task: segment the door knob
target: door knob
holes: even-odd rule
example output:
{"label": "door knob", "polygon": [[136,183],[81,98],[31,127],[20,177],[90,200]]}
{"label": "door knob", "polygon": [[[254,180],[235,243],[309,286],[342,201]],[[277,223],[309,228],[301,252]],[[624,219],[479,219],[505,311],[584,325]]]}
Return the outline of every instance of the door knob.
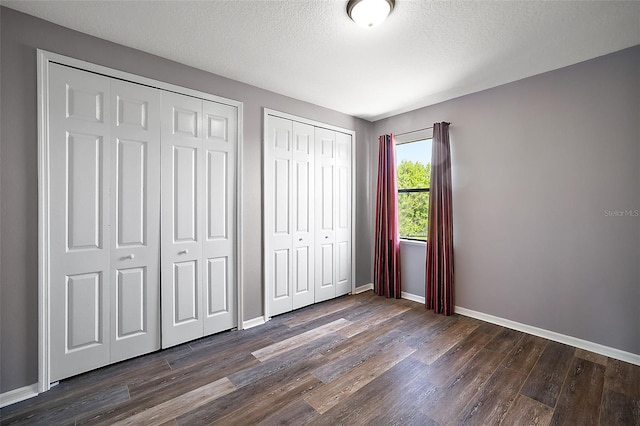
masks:
{"label": "door knob", "polygon": [[185,249],[180,251],[179,252],[178,254],[188,254],[188,249]]}
{"label": "door knob", "polygon": [[325,236],[325,239],[328,239],[328,236]]}
{"label": "door knob", "polygon": [[135,257],[136,256],[132,253],[133,254],[130,254],[125,258],[130,259],[134,259]]}
{"label": "door knob", "polygon": [[303,238],[299,238],[299,241],[303,241]]}

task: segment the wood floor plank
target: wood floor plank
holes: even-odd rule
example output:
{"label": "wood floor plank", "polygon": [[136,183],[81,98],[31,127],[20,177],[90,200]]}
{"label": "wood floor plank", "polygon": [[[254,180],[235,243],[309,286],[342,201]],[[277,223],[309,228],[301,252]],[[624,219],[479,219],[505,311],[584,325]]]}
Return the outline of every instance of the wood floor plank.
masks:
{"label": "wood floor plank", "polygon": [[341,329],[339,333],[346,337],[352,337],[367,330],[369,330],[409,310],[411,307],[403,306],[392,306],[388,309],[383,311],[373,312],[369,315],[365,317],[361,317],[358,321],[351,324]]}
{"label": "wood floor plank", "polygon": [[446,329],[446,332],[440,334],[423,346],[415,353],[414,357],[428,366],[452,348],[469,335],[478,327],[477,323],[468,321],[463,317],[458,320],[454,325]]}
{"label": "wood floor plank", "polygon": [[518,371],[526,375],[530,373],[548,343],[548,340],[543,338],[531,335],[525,335],[523,339],[515,346],[504,361],[504,366]]}
{"label": "wood floor plank", "polygon": [[[153,358],[147,362],[143,362],[139,359],[132,360],[110,367],[111,376],[106,375],[101,370],[94,371],[75,377],[71,380],[63,381],[49,391],[32,398],[4,408],[0,410],[0,420],[3,424],[16,417],[23,417],[41,411],[55,411],[60,407],[64,407],[72,404],[95,393],[101,393],[111,386],[126,386],[148,376],[170,371],[168,363],[162,359]],[[131,368],[124,364],[132,363],[136,368]]]}
{"label": "wood floor plank", "polygon": [[[215,421],[214,424],[225,425],[235,424],[242,425],[252,425],[258,423],[287,405],[288,402],[293,399],[303,398],[306,393],[321,385],[321,382],[311,374],[309,373],[293,381],[290,381],[276,389],[271,390],[265,395],[259,395],[257,399],[249,404],[244,404],[241,408],[222,417]],[[207,424],[198,420],[197,422],[187,421],[187,425]]]}
{"label": "wood floor plank", "polygon": [[457,420],[457,424],[470,425],[496,425],[503,421],[509,409],[518,395],[518,392],[525,380],[526,376],[516,371],[503,367],[499,367],[493,375],[489,378],[476,395],[467,405]]}
{"label": "wood floor plank", "polygon": [[[413,402],[424,401],[432,394],[435,389],[425,378],[424,364],[411,358],[407,357],[383,373],[351,395],[348,399],[343,400],[321,415],[313,420],[314,426],[330,426],[338,424],[352,425],[359,424],[371,424],[375,418],[382,416],[386,413],[393,411],[391,407],[399,403],[413,408]],[[418,386],[414,386],[417,382]]]}
{"label": "wood floor plank", "polygon": [[606,369],[605,388],[631,397],[635,399],[640,399],[640,366],[627,363],[626,362],[609,358]]}
{"label": "wood floor plank", "polygon": [[600,425],[604,426],[625,425],[640,425],[640,400],[632,398],[626,395],[608,389],[604,389],[600,420]]}
{"label": "wood floor plank", "polygon": [[197,364],[209,362],[212,358],[217,357],[223,359],[227,357],[232,356],[240,352],[251,352],[270,345],[274,343],[272,339],[264,337],[253,337],[251,338],[244,338],[223,342],[219,345],[200,347],[183,356],[170,360],[169,364],[172,370],[178,370],[185,367],[188,368]]}
{"label": "wood floor plank", "polygon": [[420,318],[421,327],[410,335],[406,340],[406,344],[417,349],[430,342],[440,335],[446,332],[460,320],[461,316],[452,316],[436,315],[431,311],[427,311]]}
{"label": "wood floor plank", "polygon": [[129,385],[129,391],[132,398],[137,399],[161,391],[170,393],[175,396],[174,392],[179,390],[183,393],[212,382],[242,369],[257,365],[259,361],[248,352],[228,352],[200,360],[192,364],[185,365],[167,372],[163,372],[146,380]]}
{"label": "wood floor plank", "polygon": [[175,418],[193,409],[210,402],[235,390],[235,386],[225,377],[160,404],[154,406],[135,415],[126,418],[112,424],[115,426],[131,426],[144,424],[146,426],[158,426],[163,424],[167,418]]}
{"label": "wood floor plank", "polygon": [[[290,368],[265,377],[207,404],[182,415],[177,418],[179,424],[189,425],[210,424],[217,422],[224,418],[231,422],[230,418],[234,418],[233,424],[246,424],[247,416],[251,417],[255,423],[260,421],[286,405],[291,399],[295,399],[305,393],[316,388],[321,382],[310,374],[310,371],[326,360],[322,355],[315,355],[295,364]],[[262,411],[256,412],[254,407],[260,407]]]}
{"label": "wood floor plank", "polygon": [[589,351],[582,349],[577,348],[574,356],[583,359],[599,364],[606,366],[608,362],[608,356],[602,355]]}
{"label": "wood floor plank", "polygon": [[438,423],[422,413],[410,404],[405,405],[381,415],[377,416],[367,423],[362,423],[362,425],[383,426],[438,426]]}
{"label": "wood floor plank", "polygon": [[391,347],[356,367],[332,382],[316,389],[308,394],[304,399],[321,414],[348,397],[405,358],[412,354],[416,350],[401,343]]}
{"label": "wood floor plank", "polygon": [[462,411],[471,399],[476,395],[483,385],[493,374],[499,366],[504,356],[495,352],[483,349],[475,355],[455,377],[448,386],[438,387],[433,394],[420,406],[420,410],[430,418],[442,424],[446,424],[456,418]]}
{"label": "wood floor plank", "polygon": [[604,382],[605,366],[579,358],[574,358],[573,362],[559,398],[551,421],[551,425],[562,425],[570,423],[586,426],[591,425],[598,425],[600,416],[600,409]]}
{"label": "wood floor plank", "polygon": [[[429,374],[428,378],[430,382],[440,387],[450,383],[455,379],[458,372],[479,352],[489,343],[492,338],[488,334],[472,332],[470,335],[460,341],[460,342],[431,364],[428,369]],[[414,354],[419,353],[419,348]],[[421,358],[418,355],[417,359]]]}
{"label": "wood floor plank", "polygon": [[360,299],[346,295],[328,302],[325,302],[309,306],[305,311],[297,314],[293,313],[286,318],[283,322],[287,327],[297,327],[306,324],[307,322],[314,321],[324,316],[349,309],[361,304]]}
{"label": "wood floor plank", "polygon": [[550,424],[553,413],[554,410],[546,405],[520,394],[517,397],[500,424],[506,426],[526,426],[531,425],[542,426],[546,426]]}
{"label": "wood floor plank", "polygon": [[495,324],[494,324],[486,322],[481,322],[477,328],[478,332],[480,332],[494,336],[501,332],[501,331],[505,329],[506,328]]}
{"label": "wood floor plank", "polygon": [[524,337],[524,333],[512,329],[506,328],[502,330],[488,343],[486,348],[493,351],[505,354],[512,351],[513,349],[520,341]]}
{"label": "wood floor plank", "polygon": [[48,425],[65,424],[74,423],[74,419],[86,412],[104,407],[109,407],[116,406],[120,403],[129,400],[129,396],[126,386],[120,385],[114,385],[107,388],[84,395],[77,395],[78,397],[72,400],[67,399],[57,404],[51,405],[44,410],[40,410],[29,413],[25,416],[12,416],[10,419],[0,414],[0,419],[2,419],[2,425],[31,425],[35,424]]}
{"label": "wood floor plank", "polygon": [[522,394],[551,407],[555,407],[561,388],[573,359],[575,348],[556,342],[550,341],[546,346],[524,385],[521,391]]}
{"label": "wood floor plank", "polygon": [[[342,343],[324,353],[328,360],[335,360],[341,358],[362,347],[372,345],[372,342],[384,335],[396,329],[403,321],[397,317],[393,317],[384,322],[370,328],[355,335],[350,336]],[[347,326],[336,333],[345,336],[344,330],[349,328],[352,326]]]}
{"label": "wood floor plank", "polygon": [[346,338],[336,333],[331,333],[311,341],[295,350],[290,351],[283,354],[251,367],[243,369],[227,376],[235,386],[240,388],[269,376],[290,368],[296,363],[303,361],[309,357],[320,354],[322,355],[333,347],[343,342]]}
{"label": "wood floor plank", "polygon": [[184,368],[175,371],[170,375],[164,375],[137,386],[134,393],[133,387],[128,388],[132,399],[124,403],[112,408],[91,412],[77,420],[78,425],[89,425],[110,424],[139,413],[157,405],[220,379],[234,372],[254,365],[259,362],[249,353],[239,353],[224,359],[213,358],[206,363],[195,364],[192,368]]}
{"label": "wood floor plank", "polygon": [[381,352],[383,352],[389,347],[399,343],[406,337],[400,330],[391,330],[371,342],[371,344],[359,346],[344,356],[330,361],[320,367],[313,372],[315,376],[325,383],[329,383],[344,374],[361,365]]}
{"label": "wood floor plank", "polygon": [[253,352],[251,354],[262,362],[286,352],[300,347],[309,341],[320,337],[327,334],[335,332],[348,325],[352,323],[351,322],[341,318],[330,323],[294,336],[282,341],[275,343]]}
{"label": "wood floor plank", "polygon": [[300,425],[309,423],[319,416],[319,413],[312,407],[302,399],[295,399],[294,401],[281,408],[257,424],[260,426],[291,425]]}

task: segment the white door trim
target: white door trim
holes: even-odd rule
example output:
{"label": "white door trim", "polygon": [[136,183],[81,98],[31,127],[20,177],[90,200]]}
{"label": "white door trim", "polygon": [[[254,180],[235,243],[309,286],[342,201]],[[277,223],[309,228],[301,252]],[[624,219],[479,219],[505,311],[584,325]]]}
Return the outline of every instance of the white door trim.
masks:
{"label": "white door trim", "polygon": [[[351,212],[351,257],[352,261],[351,276],[352,288],[350,293],[354,294],[355,290],[355,228],[356,196],[355,192],[356,165],[355,161],[356,143],[356,134],[355,130],[348,129],[313,120],[268,108],[263,108],[263,140],[262,171],[266,170],[267,164],[267,160],[268,137],[266,124],[269,116],[273,116],[294,121],[351,135],[352,139],[351,146],[351,183],[352,187],[351,196],[352,207]],[[268,212],[263,212],[262,218],[263,240],[263,271],[262,269],[264,287],[263,290],[263,300],[264,320],[267,321],[271,318],[269,307],[269,290],[267,287],[267,254],[265,249],[268,236],[266,223]],[[265,180],[263,175],[262,186],[262,205],[265,206]]]}
{"label": "white door trim", "polygon": [[49,184],[49,123],[48,119],[49,65],[55,63],[73,67],[98,74],[189,96],[232,106],[237,108],[238,116],[236,166],[236,191],[237,195],[236,224],[236,244],[237,322],[237,329],[243,329],[243,294],[242,249],[243,234],[242,219],[243,214],[242,201],[243,103],[214,95],[98,65],[40,49],[37,49],[38,142],[38,315],[38,392],[44,392],[50,389],[50,265],[49,234],[50,228],[49,205],[50,201]]}

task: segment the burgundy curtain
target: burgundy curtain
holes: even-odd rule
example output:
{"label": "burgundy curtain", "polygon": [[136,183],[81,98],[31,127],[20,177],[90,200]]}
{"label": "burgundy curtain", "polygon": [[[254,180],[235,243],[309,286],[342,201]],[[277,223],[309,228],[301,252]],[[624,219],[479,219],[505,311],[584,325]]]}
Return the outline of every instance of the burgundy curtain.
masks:
{"label": "burgundy curtain", "polygon": [[454,282],[453,249],[452,194],[449,130],[449,123],[435,123],[433,130],[429,208],[426,269],[426,308],[445,315],[452,315],[454,311]]}
{"label": "burgundy curtain", "polygon": [[401,298],[400,271],[400,255],[398,225],[398,210],[395,153],[395,140],[393,135],[385,135],[379,137],[379,152],[376,209],[374,269],[374,289],[377,294],[383,296],[397,298]]}

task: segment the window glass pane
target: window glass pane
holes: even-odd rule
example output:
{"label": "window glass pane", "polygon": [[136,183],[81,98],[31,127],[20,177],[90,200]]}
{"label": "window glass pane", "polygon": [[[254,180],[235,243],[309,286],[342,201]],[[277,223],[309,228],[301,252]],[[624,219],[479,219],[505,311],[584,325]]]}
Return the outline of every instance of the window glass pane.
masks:
{"label": "window glass pane", "polygon": [[[428,189],[430,185],[431,161],[431,139],[430,139],[396,145],[396,160],[398,189]],[[398,198],[399,209],[398,213],[399,219],[399,230],[401,238],[426,241],[427,235],[427,222],[429,202],[429,195],[428,191],[414,192],[403,192],[399,191]]]}
{"label": "window glass pane", "polygon": [[429,188],[431,160],[431,145],[432,139],[424,140],[396,145],[396,164],[398,180],[398,189],[423,188]]}
{"label": "window glass pane", "polygon": [[426,241],[427,235],[429,196],[429,192],[413,192],[409,193],[398,193],[398,205],[399,227],[400,237],[406,239],[412,239]]}

